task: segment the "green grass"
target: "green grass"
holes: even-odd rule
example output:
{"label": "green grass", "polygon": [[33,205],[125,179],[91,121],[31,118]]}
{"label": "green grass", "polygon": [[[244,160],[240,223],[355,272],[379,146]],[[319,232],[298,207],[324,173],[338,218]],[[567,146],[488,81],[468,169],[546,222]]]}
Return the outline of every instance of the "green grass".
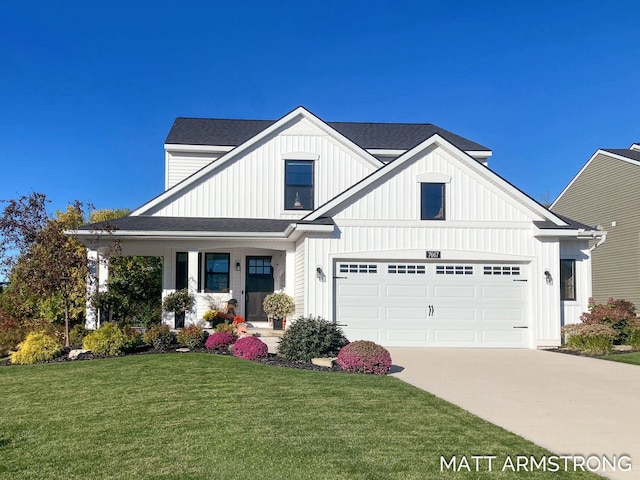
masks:
{"label": "green grass", "polygon": [[633,352],[631,353],[619,354],[604,356],[599,358],[613,361],[637,365],[640,365],[640,352]]}
{"label": "green grass", "polygon": [[[545,478],[550,474],[540,471],[532,473],[496,471],[508,456],[525,455],[546,456],[550,452],[395,378],[297,370],[267,366],[226,356],[203,354],[133,356],[102,360],[0,368],[0,479],[297,479],[306,479]],[[440,472],[440,456],[496,455],[493,472]],[[554,478],[598,478],[586,473],[554,472]]]}

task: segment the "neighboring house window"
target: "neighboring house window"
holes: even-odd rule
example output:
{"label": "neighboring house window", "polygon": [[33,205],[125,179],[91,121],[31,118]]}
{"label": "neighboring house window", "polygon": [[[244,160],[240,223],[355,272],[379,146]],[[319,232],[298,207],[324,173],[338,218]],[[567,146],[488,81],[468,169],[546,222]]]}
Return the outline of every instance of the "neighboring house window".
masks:
{"label": "neighboring house window", "polygon": [[229,270],[230,258],[229,254],[217,253],[205,253],[205,290],[208,292],[227,292],[229,288]]}
{"label": "neighboring house window", "polygon": [[314,188],[313,161],[297,160],[287,160],[285,163],[285,210],[314,210]]}
{"label": "neighboring house window", "polygon": [[445,183],[421,183],[421,220],[445,220]]}
{"label": "neighboring house window", "polygon": [[188,252],[176,252],[176,271],[175,286],[176,290],[184,289],[188,287]]}
{"label": "neighboring house window", "polygon": [[561,259],[560,264],[560,278],[561,300],[576,300],[576,287],[575,260],[571,259]]}

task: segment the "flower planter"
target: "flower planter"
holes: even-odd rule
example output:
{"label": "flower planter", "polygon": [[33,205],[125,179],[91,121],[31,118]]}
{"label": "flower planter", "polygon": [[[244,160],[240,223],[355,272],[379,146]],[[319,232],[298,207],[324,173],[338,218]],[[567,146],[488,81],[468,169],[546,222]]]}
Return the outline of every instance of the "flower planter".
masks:
{"label": "flower planter", "polygon": [[273,318],[272,322],[273,324],[273,330],[284,330],[284,329],[286,325],[286,319],[284,318]]}

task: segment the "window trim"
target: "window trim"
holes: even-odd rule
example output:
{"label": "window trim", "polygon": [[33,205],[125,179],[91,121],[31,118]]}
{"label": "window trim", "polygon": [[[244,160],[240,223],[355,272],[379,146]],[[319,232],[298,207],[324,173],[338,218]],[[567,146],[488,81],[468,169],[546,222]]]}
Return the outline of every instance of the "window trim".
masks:
{"label": "window trim", "polygon": [[[425,221],[445,221],[447,218],[447,184],[444,182],[420,182],[420,220]],[[425,193],[424,188],[429,185],[430,186],[440,186],[441,190],[441,194],[442,202],[441,211],[442,213],[441,218],[435,217],[426,217],[424,209],[424,197]]]}
{"label": "window trim", "polygon": [[[285,161],[283,183],[284,187],[283,192],[283,206],[285,211],[313,211],[315,208],[316,198],[315,200],[316,188],[316,181],[315,162],[313,159],[301,158],[284,158],[284,163]],[[292,186],[293,187],[298,186],[294,184],[289,185],[287,182],[287,169],[289,164],[294,162],[309,164],[311,168],[311,204],[310,209],[303,205],[299,209],[294,206],[288,207],[287,204],[287,197],[288,187]],[[301,186],[308,187],[307,185],[299,185]]]}
{"label": "window trim", "polygon": [[[575,258],[560,258],[560,295],[561,301],[577,301],[577,263]],[[571,268],[571,276],[566,279],[564,275],[566,271],[564,266],[566,263],[564,262],[570,262]],[[567,280],[572,280],[570,287],[572,291],[569,297],[566,296],[567,286]],[[572,296],[574,298],[569,298]]]}

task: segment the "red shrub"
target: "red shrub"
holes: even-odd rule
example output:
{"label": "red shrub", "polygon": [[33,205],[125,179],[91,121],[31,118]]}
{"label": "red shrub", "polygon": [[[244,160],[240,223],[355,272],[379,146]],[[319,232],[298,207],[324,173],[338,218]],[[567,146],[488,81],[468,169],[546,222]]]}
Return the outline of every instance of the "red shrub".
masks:
{"label": "red shrub", "polygon": [[257,337],[249,336],[247,337],[241,338],[235,342],[233,349],[234,356],[249,360],[253,360],[267,356],[268,352],[268,346]]}
{"label": "red shrub", "polygon": [[205,348],[212,350],[226,350],[229,346],[235,342],[236,337],[229,333],[225,332],[216,332],[208,337],[205,343]]}
{"label": "red shrub", "polygon": [[589,312],[582,313],[581,320],[587,324],[599,324],[606,325],[612,328],[616,331],[616,335],[614,339],[614,343],[627,343],[634,329],[640,328],[640,321],[636,318],[635,307],[631,302],[625,300],[609,298],[606,304],[596,304],[591,297],[589,300]]}
{"label": "red shrub", "polygon": [[358,373],[371,373],[383,375],[389,372],[392,363],[390,354],[385,348],[373,342],[369,341],[360,340],[351,343],[343,347],[338,354],[337,363],[343,370]]}

